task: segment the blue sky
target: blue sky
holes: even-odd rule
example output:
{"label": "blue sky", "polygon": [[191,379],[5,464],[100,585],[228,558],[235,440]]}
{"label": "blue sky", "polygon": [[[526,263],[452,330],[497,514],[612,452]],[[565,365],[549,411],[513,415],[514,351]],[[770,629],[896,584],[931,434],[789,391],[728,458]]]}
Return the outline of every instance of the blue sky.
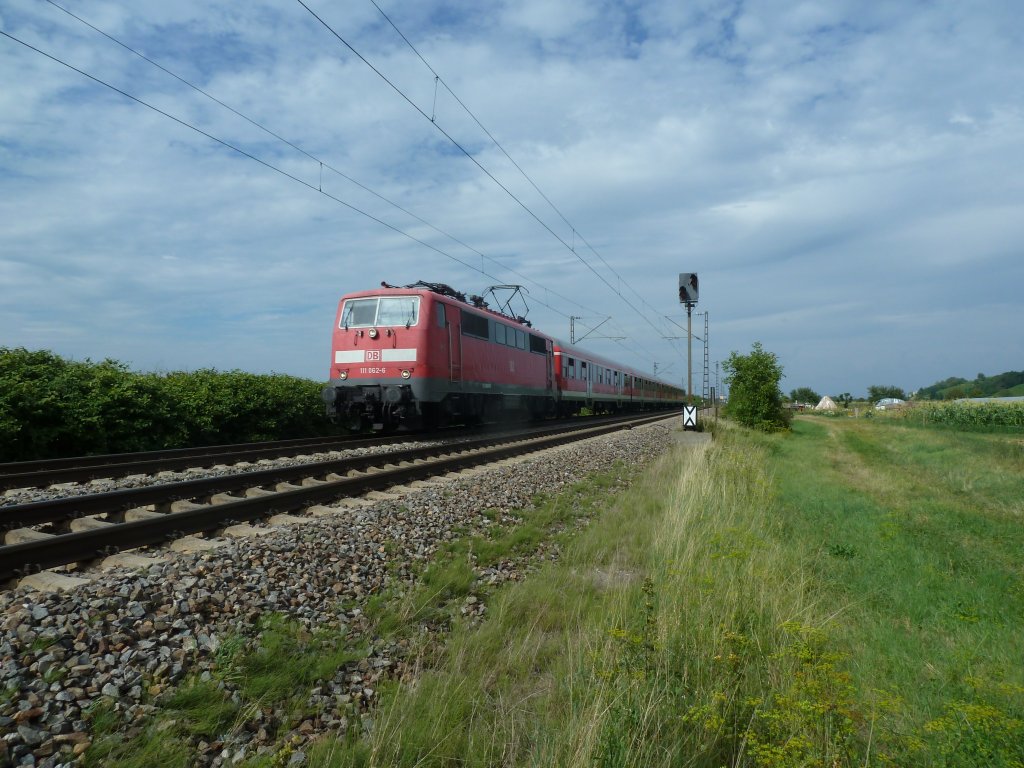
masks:
{"label": "blue sky", "polygon": [[[610,317],[583,346],[678,381],[686,375],[685,342],[675,339],[686,318],[675,297],[678,272],[698,272],[713,363],[758,341],[781,358],[784,391],[805,385],[830,395],[889,383],[911,390],[950,376],[1024,369],[1024,30],[1013,2],[588,2],[580,0],[414,3],[306,0],[310,8],[395,86],[391,87],[298,3],[76,2],[67,9],[301,149],[273,137],[43,0],[6,0],[0,7],[0,29],[281,170],[272,170],[3,36],[0,45],[0,345],[47,349],[75,359],[117,358],[139,370],[232,369],[325,378],[337,297],[386,282],[441,281],[474,294],[495,283],[525,283],[534,327],[567,339],[572,315],[579,335]],[[529,177],[525,178],[474,121],[474,115]],[[381,11],[406,35],[425,62],[403,41]],[[703,348],[694,342],[697,388]],[[438,128],[474,155],[469,160]]]}

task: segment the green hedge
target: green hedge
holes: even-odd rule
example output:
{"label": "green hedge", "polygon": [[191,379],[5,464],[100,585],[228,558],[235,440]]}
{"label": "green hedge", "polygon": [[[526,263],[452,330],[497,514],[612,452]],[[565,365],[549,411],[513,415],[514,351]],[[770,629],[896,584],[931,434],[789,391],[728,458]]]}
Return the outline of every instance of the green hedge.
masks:
{"label": "green hedge", "polygon": [[136,373],[114,360],[76,362],[66,360],[50,352],[0,347],[0,462],[102,453],[111,453],[301,437],[331,433],[337,430],[324,416],[320,382],[279,374],[259,375],[236,371],[199,370],[194,372]]}

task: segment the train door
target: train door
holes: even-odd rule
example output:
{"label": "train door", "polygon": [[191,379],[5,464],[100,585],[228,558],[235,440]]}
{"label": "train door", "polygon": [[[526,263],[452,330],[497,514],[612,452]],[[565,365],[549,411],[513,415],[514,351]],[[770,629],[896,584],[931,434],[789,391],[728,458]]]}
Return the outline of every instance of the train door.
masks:
{"label": "train door", "polygon": [[554,358],[553,354],[552,343],[550,340],[546,340],[546,389],[549,395],[554,387]]}
{"label": "train door", "polygon": [[588,406],[593,396],[593,373],[594,365],[586,365],[586,378],[587,396]]}
{"label": "train door", "polygon": [[437,303],[439,315],[438,321],[445,326],[447,334],[447,351],[449,382],[462,382],[462,342],[460,312],[454,308],[441,302]]}

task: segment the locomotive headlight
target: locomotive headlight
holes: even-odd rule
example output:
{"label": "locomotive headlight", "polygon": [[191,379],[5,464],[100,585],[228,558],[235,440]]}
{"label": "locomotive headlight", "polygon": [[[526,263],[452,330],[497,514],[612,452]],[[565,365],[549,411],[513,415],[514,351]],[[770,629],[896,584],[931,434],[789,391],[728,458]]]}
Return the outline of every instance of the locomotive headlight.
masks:
{"label": "locomotive headlight", "polygon": [[339,374],[339,379],[344,380],[348,379],[348,372],[346,371],[341,371]]}
{"label": "locomotive headlight", "polygon": [[403,369],[401,372],[401,377],[405,379],[411,378],[410,377],[411,373],[409,369]]}
{"label": "locomotive headlight", "polygon": [[379,334],[377,329],[372,327],[369,331],[369,335],[371,339],[375,339],[377,338]]}

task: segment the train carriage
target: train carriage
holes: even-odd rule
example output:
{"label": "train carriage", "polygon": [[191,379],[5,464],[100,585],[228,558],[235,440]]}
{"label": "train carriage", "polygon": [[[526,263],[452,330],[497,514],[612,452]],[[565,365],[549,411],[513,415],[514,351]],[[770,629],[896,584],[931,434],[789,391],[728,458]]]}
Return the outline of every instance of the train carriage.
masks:
{"label": "train carriage", "polygon": [[615,412],[682,405],[686,399],[683,390],[648,377],[639,371],[556,340],[555,349],[556,383],[559,393],[559,412],[566,414],[578,413],[584,407],[597,412]]}

